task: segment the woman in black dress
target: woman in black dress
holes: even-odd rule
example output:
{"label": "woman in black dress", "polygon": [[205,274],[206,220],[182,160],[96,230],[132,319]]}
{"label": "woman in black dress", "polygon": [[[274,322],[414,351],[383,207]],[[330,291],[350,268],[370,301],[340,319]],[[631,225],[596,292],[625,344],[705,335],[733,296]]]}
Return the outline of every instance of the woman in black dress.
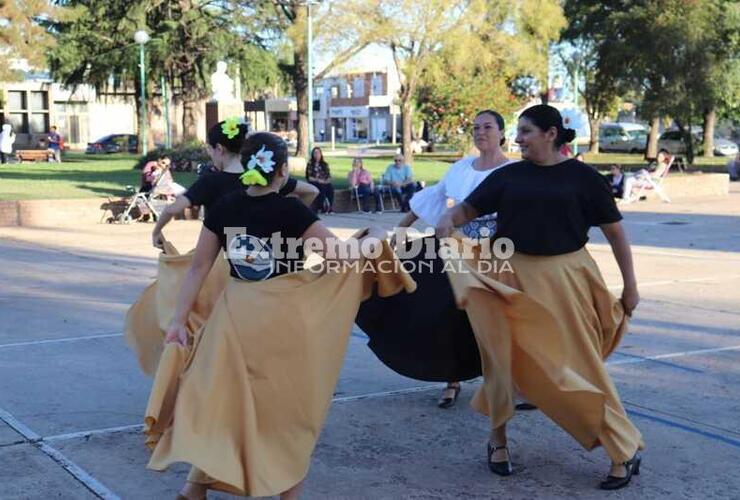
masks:
{"label": "woman in black dress", "polygon": [[[519,305],[526,302],[529,314],[516,314],[517,303],[509,302],[500,307],[505,314],[491,315],[491,309],[475,305],[481,294],[467,296],[465,304],[484,359],[496,360],[489,371],[484,361],[484,385],[474,399],[475,408],[491,416],[492,430],[488,448],[488,464],[491,471],[500,475],[512,474],[506,439],[506,423],[513,415],[513,386],[517,386],[525,396],[587,448],[602,445],[613,463],[601,489],[615,489],[627,486],[633,474],[639,474],[641,434],[627,416],[602,360],[615,348],[639,300],[630,247],[620,222],[621,218],[605,179],[595,169],[560,154],[558,148],[574,139],[574,130],[564,128],[560,113],[554,107],[539,105],[526,109],[519,118],[516,142],[520,145],[524,161],[506,165],[491,173],[465,201],[447,210],[437,225],[437,235],[446,238],[456,228],[484,214],[498,213],[495,241],[507,237],[514,245],[513,255],[506,261],[514,272],[495,272],[476,283],[450,274],[451,281],[494,291],[488,305],[498,307],[496,292],[518,297]],[[620,301],[610,294],[595,263],[585,249],[589,228],[598,225],[609,242],[625,283]],[[493,345],[511,347],[498,352]]]}

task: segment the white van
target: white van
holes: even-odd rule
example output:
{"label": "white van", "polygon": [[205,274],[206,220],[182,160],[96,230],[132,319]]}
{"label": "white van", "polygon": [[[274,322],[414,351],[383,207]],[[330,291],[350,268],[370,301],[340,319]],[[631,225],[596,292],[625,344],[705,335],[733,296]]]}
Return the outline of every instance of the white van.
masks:
{"label": "white van", "polygon": [[646,148],[648,133],[648,129],[643,125],[632,123],[602,123],[599,132],[599,150],[605,152],[644,153]]}

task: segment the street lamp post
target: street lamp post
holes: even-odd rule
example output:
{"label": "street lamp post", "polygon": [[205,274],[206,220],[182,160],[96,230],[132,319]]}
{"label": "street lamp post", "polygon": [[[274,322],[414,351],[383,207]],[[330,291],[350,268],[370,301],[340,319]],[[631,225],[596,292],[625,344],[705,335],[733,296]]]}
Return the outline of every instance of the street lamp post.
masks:
{"label": "street lamp post", "polygon": [[139,57],[140,79],[141,85],[140,106],[141,110],[139,134],[139,139],[142,149],[141,149],[144,156],[148,153],[146,116],[147,116],[146,96],[145,94],[146,84],[145,77],[146,73],[145,68],[145,45],[149,40],[150,38],[146,31],[140,30],[134,34],[134,40],[139,46]]}
{"label": "street lamp post", "polygon": [[[579,91],[578,87],[579,69],[579,60],[576,58],[576,62],[574,74],[574,107],[577,114],[579,112],[578,105],[578,95]],[[576,135],[574,139],[573,155],[578,155],[578,143],[577,128],[576,130]]]}
{"label": "street lamp post", "polygon": [[310,0],[306,0],[307,18],[307,71],[308,115],[308,150],[311,151],[314,139],[313,108],[313,72],[312,49],[312,40],[313,36],[312,29],[312,16],[311,7],[314,1]]}

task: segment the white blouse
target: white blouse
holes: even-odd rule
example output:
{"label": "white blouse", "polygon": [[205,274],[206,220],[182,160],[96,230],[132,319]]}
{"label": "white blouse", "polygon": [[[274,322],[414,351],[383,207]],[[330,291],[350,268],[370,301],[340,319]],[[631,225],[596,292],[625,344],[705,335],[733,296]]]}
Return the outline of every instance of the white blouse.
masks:
{"label": "white blouse", "polygon": [[428,225],[436,226],[440,218],[447,208],[465,200],[491,172],[513,162],[507,162],[496,168],[481,171],[473,168],[473,164],[477,157],[471,156],[462,159],[454,163],[439,182],[418,192],[411,198],[410,203],[411,210]]}

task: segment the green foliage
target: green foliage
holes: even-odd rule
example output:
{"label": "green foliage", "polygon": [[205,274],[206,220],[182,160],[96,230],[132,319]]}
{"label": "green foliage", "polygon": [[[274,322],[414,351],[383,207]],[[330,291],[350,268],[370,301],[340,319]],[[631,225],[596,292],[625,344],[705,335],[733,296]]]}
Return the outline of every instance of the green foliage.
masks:
{"label": "green foliage", "polygon": [[202,144],[197,142],[191,142],[175,146],[172,148],[158,148],[145,155],[140,156],[134,166],[134,169],[141,169],[150,161],[154,161],[161,157],[166,156],[171,160],[171,168],[176,171],[191,172],[195,172],[199,164],[209,164],[211,161]]}
{"label": "green foliage", "polygon": [[[541,53],[558,35],[562,22],[562,14],[557,2],[489,2],[484,16],[454,37],[448,38],[434,56],[422,75],[417,99],[420,112],[433,127],[436,134],[453,143],[459,150],[467,151],[472,143],[471,132],[475,114],[482,109],[494,109],[506,117],[522,105],[524,96],[514,87],[525,78],[546,81],[546,73],[538,70],[547,65]],[[532,10],[536,6],[548,12],[547,21],[535,26]],[[543,62],[535,69],[531,60]]]}
{"label": "green foliage", "polygon": [[3,64],[0,64],[0,82],[16,80],[20,78],[19,72],[13,70],[7,62],[10,58],[21,59],[26,59],[30,66],[36,68],[45,68],[46,53],[55,47],[55,40],[46,28],[49,20],[64,19],[73,14],[71,10],[56,6],[46,0],[14,0],[6,1],[0,0],[0,54],[3,54]]}
{"label": "green foliage", "polygon": [[[254,92],[280,83],[280,74],[275,59],[258,42],[251,31],[233,22],[235,17],[227,2],[215,2],[203,0],[70,0],[66,3],[77,10],[78,15],[74,20],[56,23],[54,27],[59,43],[59,49],[50,54],[50,64],[53,75],[69,84],[90,83],[99,88],[108,86],[132,88],[139,93],[138,49],[132,38],[135,32],[144,29],[152,38],[147,44],[147,77],[151,86],[163,76],[173,89],[174,96],[186,102],[196,101],[209,95],[209,77],[219,60],[230,61],[232,69],[238,66],[246,91]],[[190,116],[184,118],[184,129],[194,126]]]}

